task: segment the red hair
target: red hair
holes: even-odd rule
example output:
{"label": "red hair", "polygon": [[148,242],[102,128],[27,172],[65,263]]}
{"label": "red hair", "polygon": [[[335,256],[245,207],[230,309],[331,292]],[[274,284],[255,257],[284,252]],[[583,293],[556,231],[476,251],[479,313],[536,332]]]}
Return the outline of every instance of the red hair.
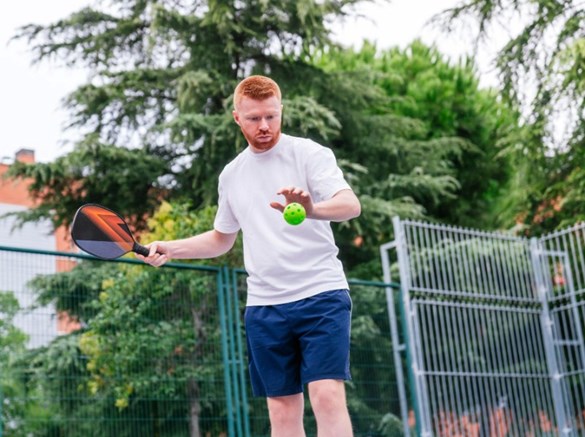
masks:
{"label": "red hair", "polygon": [[254,75],[246,78],[239,83],[235,89],[233,99],[234,109],[236,109],[237,104],[241,101],[243,97],[248,97],[255,100],[263,100],[275,96],[281,102],[281,92],[277,83],[273,80],[267,77],[259,75]]}

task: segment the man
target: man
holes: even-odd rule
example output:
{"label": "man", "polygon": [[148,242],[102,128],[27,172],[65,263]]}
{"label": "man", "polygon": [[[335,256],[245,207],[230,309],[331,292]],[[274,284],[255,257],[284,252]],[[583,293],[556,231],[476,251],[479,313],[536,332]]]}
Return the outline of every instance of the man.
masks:
{"label": "man", "polygon": [[[282,106],[280,89],[274,81],[264,76],[252,76],[243,80],[235,89],[233,117],[250,145],[225,167],[219,178],[219,203],[213,230],[187,239],[151,243],[149,256],[141,259],[154,266],[160,266],[172,258],[196,259],[217,257],[230,250],[240,229],[243,233],[245,267],[249,275],[245,322],[247,337],[250,374],[254,395],[267,397],[272,436],[304,437],[303,420],[304,401],[303,386],[307,384],[311,405],[316,418],[319,436],[349,437],[353,435],[346,403],[344,380],[349,379],[349,352],[351,305],[347,282],[340,263],[329,222],[347,220],[359,216],[361,209],[359,201],[345,180],[331,150],[307,139],[292,137],[281,133]],[[279,213],[291,202],[299,202],[306,209],[307,220],[297,226],[288,225]]]}

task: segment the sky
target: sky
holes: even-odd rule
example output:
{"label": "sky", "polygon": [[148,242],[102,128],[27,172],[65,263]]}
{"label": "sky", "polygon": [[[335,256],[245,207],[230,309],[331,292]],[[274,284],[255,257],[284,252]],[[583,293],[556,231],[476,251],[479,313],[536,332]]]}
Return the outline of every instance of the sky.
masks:
{"label": "sky", "polygon": [[[19,27],[28,24],[46,24],[51,23],[91,4],[91,0],[21,0],[3,6],[0,16],[0,94],[0,161],[9,163],[16,151],[23,148],[34,149],[38,162],[49,162],[71,150],[72,142],[79,138],[79,133],[65,128],[69,115],[62,107],[63,99],[78,86],[86,82],[88,78],[88,72],[81,69],[70,69],[53,62],[32,65],[32,55],[24,41],[9,41]],[[457,4],[459,0],[379,0],[371,3],[365,3],[356,11],[363,17],[348,19],[334,28],[335,39],[344,45],[359,48],[365,39],[375,42],[380,49],[396,46],[404,47],[416,38],[435,45],[454,62],[472,50],[468,39],[456,34],[449,36],[427,23],[434,15]],[[488,49],[477,59],[482,86],[496,85],[496,81],[492,66],[493,54]]]}

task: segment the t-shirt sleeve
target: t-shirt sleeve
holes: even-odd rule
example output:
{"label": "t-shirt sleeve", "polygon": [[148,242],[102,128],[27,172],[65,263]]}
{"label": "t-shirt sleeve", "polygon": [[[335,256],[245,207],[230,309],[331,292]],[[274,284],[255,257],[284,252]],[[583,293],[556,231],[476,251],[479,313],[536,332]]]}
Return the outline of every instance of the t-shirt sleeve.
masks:
{"label": "t-shirt sleeve", "polygon": [[214,222],[214,229],[222,233],[231,234],[240,230],[240,226],[229,204],[228,194],[225,191],[225,180],[221,175],[219,179],[218,190],[219,197],[218,204],[218,208]]}
{"label": "t-shirt sleeve", "polygon": [[328,148],[321,146],[312,154],[308,163],[308,169],[309,187],[313,195],[317,197],[312,200],[317,201],[328,200],[338,192],[345,189],[351,189],[350,185],[346,181],[340,168],[338,167],[336,159],[332,151]]}

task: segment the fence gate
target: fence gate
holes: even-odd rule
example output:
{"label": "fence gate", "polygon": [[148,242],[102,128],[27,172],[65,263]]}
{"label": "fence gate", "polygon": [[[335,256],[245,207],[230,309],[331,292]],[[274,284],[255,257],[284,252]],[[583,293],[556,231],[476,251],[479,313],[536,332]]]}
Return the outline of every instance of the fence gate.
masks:
{"label": "fence gate", "polygon": [[[396,248],[402,293],[401,302],[405,317],[404,330],[405,346],[409,356],[408,370],[411,383],[411,404],[416,417],[417,436],[456,436],[467,435],[492,436],[579,435],[585,434],[585,347],[583,333],[585,298],[585,233],[582,225],[538,239],[532,239],[404,220],[394,218],[395,239],[391,247]],[[403,398],[403,418],[407,416],[408,402]]]}

